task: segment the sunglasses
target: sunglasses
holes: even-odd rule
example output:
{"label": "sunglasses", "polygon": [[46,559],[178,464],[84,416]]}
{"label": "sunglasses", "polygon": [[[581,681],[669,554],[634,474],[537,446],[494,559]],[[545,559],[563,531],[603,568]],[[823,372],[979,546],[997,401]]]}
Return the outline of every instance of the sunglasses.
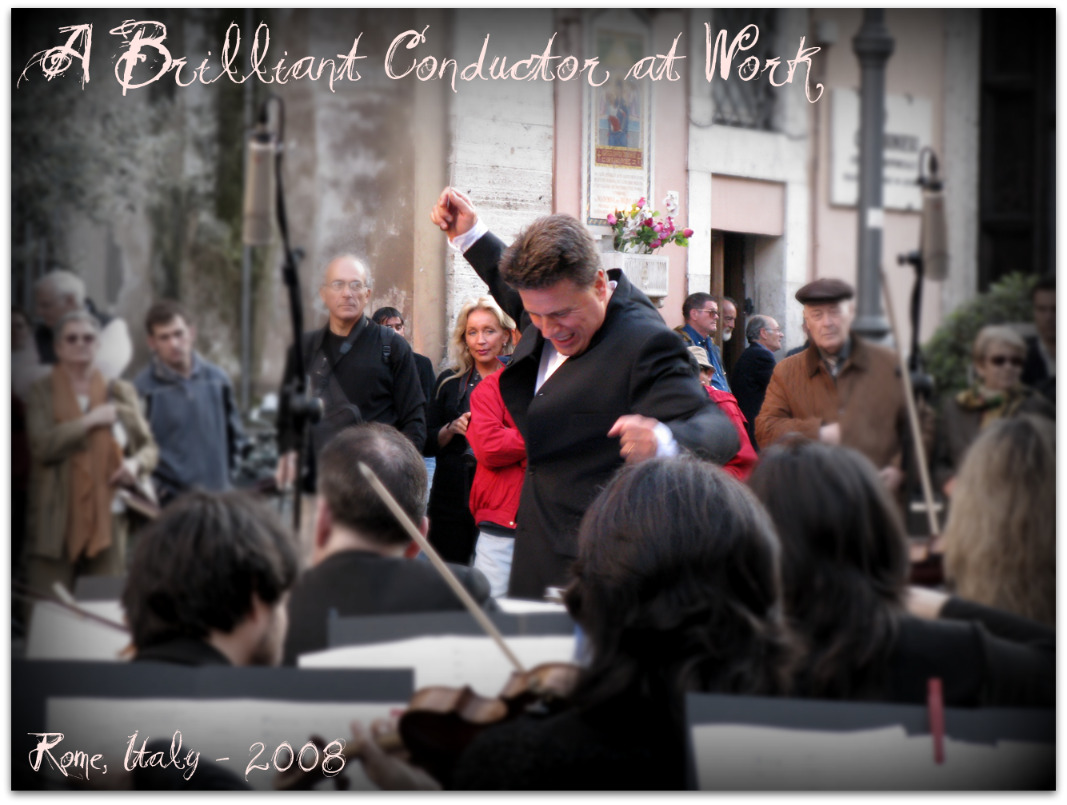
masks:
{"label": "sunglasses", "polygon": [[1015,356],[1010,356],[998,355],[989,357],[987,360],[991,365],[999,367],[1004,365],[1005,363],[1009,363],[1015,367],[1023,367],[1024,361],[1021,357]]}
{"label": "sunglasses", "polygon": [[77,344],[79,341],[84,344],[90,344],[96,342],[96,334],[84,333],[82,334],[69,334],[64,337],[64,341],[68,344]]}

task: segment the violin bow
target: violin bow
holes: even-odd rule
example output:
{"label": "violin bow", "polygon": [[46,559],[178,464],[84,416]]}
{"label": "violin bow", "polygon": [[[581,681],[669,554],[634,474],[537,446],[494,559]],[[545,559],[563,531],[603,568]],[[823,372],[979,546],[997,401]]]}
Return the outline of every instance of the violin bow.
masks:
{"label": "violin bow", "polygon": [[525,668],[504,640],[503,636],[462,584],[458,580],[426,538],[421,533],[414,523],[373,471],[364,462],[357,462],[361,472],[407,533],[419,546],[478,623],[494,641],[519,673],[525,673]]}

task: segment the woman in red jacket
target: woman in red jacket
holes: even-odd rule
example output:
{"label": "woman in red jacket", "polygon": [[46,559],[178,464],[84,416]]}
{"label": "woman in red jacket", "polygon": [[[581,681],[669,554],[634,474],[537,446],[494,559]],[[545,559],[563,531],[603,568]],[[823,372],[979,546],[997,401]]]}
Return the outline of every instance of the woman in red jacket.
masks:
{"label": "woman in red jacket", "polygon": [[526,466],[525,443],[502,399],[499,386],[500,371],[486,377],[472,392],[470,400],[470,420],[465,434],[477,460],[469,503],[478,531],[473,567],[481,570],[490,583],[493,598],[505,595],[508,588],[516,525],[516,517]]}
{"label": "woman in red jacket", "polygon": [[706,351],[702,347],[690,346],[689,350],[699,367],[701,382],[712,401],[729,417],[737,430],[740,442],[740,449],[722,469],[739,480],[746,481],[751,474],[758,460],[758,455],[751,443],[746,426],[746,420],[733,394],[715,389],[710,385],[712,367]]}

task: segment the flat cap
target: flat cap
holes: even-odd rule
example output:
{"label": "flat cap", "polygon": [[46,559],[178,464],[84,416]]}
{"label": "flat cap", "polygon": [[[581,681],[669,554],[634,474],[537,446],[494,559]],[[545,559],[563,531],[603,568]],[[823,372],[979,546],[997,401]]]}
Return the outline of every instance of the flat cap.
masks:
{"label": "flat cap", "polygon": [[703,347],[695,346],[688,346],[688,351],[694,356],[699,366],[705,368],[713,368],[708,356],[707,352]]}
{"label": "flat cap", "polygon": [[853,298],[854,290],[852,286],[842,280],[834,278],[819,278],[801,287],[795,294],[795,298],[803,304],[817,304],[830,303]]}

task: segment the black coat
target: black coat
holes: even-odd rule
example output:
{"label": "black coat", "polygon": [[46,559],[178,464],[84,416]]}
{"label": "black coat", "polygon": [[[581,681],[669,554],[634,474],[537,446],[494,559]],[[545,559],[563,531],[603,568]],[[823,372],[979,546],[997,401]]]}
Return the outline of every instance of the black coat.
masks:
{"label": "black coat", "polygon": [[[396,427],[422,452],[426,439],[426,405],[412,350],[404,339],[389,328],[375,324],[363,315],[354,325],[349,348],[331,367],[349,405],[350,413],[337,410],[337,406],[328,406],[319,428],[329,427],[338,430],[341,426],[363,422],[378,422]],[[311,391],[316,395],[321,379],[316,372],[327,331],[327,327],[303,334],[301,341],[305,363],[304,371],[311,376]],[[286,419],[284,390],[295,376],[294,350],[289,348],[281,387],[283,403],[278,437],[279,454],[297,447],[294,435]],[[305,480],[305,491],[313,490],[314,469]]]}
{"label": "black coat", "polygon": [[[289,624],[285,642],[283,664],[292,665],[300,654],[328,648],[328,618],[331,610],[338,616],[381,615],[439,611],[464,610],[462,602],[429,562],[393,557],[384,557],[370,552],[351,550],[333,554],[304,573],[292,588],[288,603]],[[483,605],[489,596],[489,585],[481,571],[451,565],[453,573],[478,603]]]}
{"label": "black coat", "polygon": [[756,343],[750,343],[738,359],[731,374],[731,387],[740,408],[746,419],[746,428],[753,446],[757,445],[755,437],[755,420],[762,406],[766,391],[776,363],[773,353],[766,348]]}
{"label": "black coat", "polygon": [[[526,442],[528,462],[517,520],[518,526],[508,595],[541,600],[547,586],[564,586],[569,580],[569,564],[577,554],[577,531],[583,512],[621,464],[619,440],[606,435],[620,415],[639,414],[657,419],[670,427],[678,446],[721,464],[729,460],[740,448],[737,433],[731,421],[711,401],[690,368],[688,352],[676,334],[669,329],[647,297],[615,269],[608,276],[617,283],[607,307],[605,319],[584,353],[567,359],[534,395],[534,391],[544,340],[537,328],[529,325],[500,381],[501,396]],[[497,265],[505,244],[488,233],[464,254],[507,312],[515,317],[518,294],[502,283]]]}

